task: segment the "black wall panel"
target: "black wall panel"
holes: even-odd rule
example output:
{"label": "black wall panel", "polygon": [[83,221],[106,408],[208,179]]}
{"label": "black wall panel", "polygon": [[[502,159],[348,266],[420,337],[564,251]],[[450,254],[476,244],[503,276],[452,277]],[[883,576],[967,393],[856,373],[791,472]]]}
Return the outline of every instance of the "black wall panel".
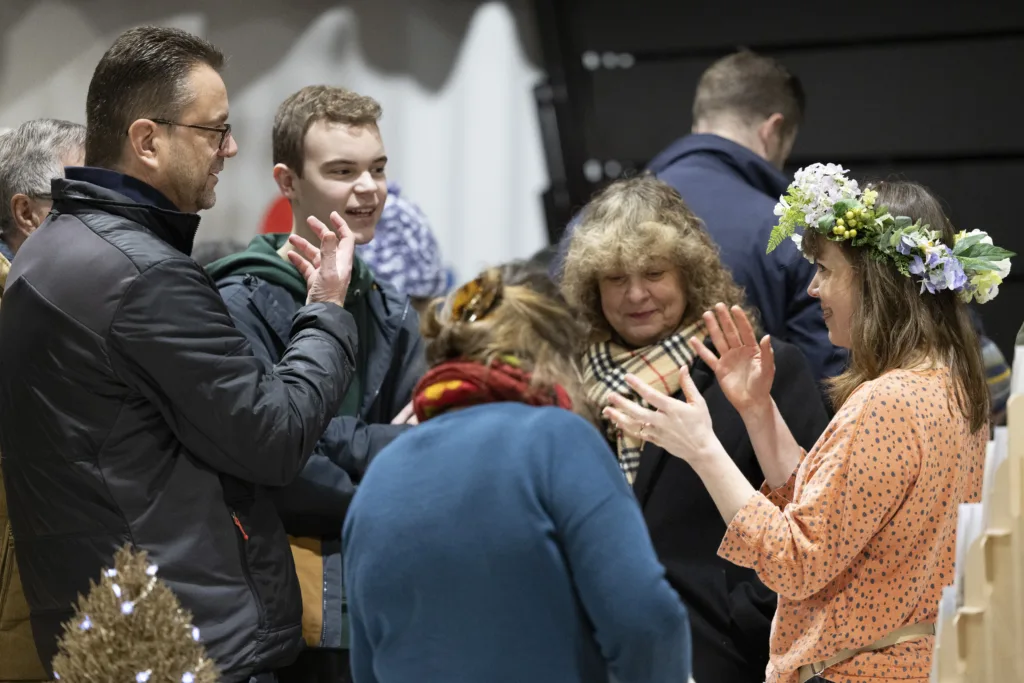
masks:
{"label": "black wall panel", "polygon": [[560,113],[561,148],[555,176],[565,189],[559,211],[550,213],[552,238],[561,234],[568,210],[580,207],[593,191],[612,178],[641,168],[655,153],[690,129],[692,97],[699,75],[716,58],[744,45],[779,58],[802,79],[808,98],[808,111],[787,172],[815,161],[838,162],[852,169],[857,178],[900,177],[925,183],[942,198],[959,229],[986,229],[1003,245],[1023,255],[1014,261],[1015,271],[995,301],[979,308],[990,334],[1010,358],[1014,336],[1024,317],[1024,221],[1018,198],[1024,191],[1024,113],[1019,92],[1024,81],[1024,3],[997,5],[973,3],[916,4],[874,0],[828,6],[827,13],[814,3],[737,1],[700,5],[643,0],[536,0],[551,89],[559,95],[547,103]]}
{"label": "black wall panel", "polygon": [[[1024,158],[1024,136],[1020,84],[1024,82],[1024,31],[1019,38],[962,41],[954,44],[917,44],[905,46],[877,46],[833,51],[817,50],[777,55],[801,78],[808,95],[807,117],[794,150],[794,157],[886,157],[1005,154],[1012,151]],[[599,159],[646,160],[690,128],[693,94],[700,75],[714,60],[706,57],[667,61],[638,62],[632,68],[601,69],[591,72],[593,105],[587,140],[591,153]],[[992,74],[986,83],[979,74]]]}
{"label": "black wall panel", "polygon": [[719,1],[712,3],[672,2],[665,0],[571,0],[565,3],[571,16],[571,38],[579,50],[655,51],[676,52],[699,50],[720,50],[739,45],[756,46],[790,44],[861,42],[895,37],[926,40],[952,32],[997,32],[1024,27],[1024,4],[1017,2],[1003,3],[999,6],[976,2],[914,3],[897,0],[861,0],[857,2],[827,4],[788,0],[757,2],[750,0]]}

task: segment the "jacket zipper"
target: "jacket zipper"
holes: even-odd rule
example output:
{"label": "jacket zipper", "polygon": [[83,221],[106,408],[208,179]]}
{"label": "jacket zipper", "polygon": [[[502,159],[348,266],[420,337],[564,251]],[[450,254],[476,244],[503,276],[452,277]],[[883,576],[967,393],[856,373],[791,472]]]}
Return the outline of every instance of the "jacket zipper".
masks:
{"label": "jacket zipper", "polygon": [[250,572],[246,545],[249,539],[249,537],[236,513],[232,509],[231,517],[239,532],[239,549],[243,576],[256,604],[259,618],[259,629],[263,630],[267,628],[265,607],[258,593]]}
{"label": "jacket zipper", "polygon": [[[374,391],[371,400],[366,405],[367,408],[372,407],[376,401],[378,397],[391,368],[395,361],[394,354],[394,337],[386,340],[388,343],[388,347],[392,354],[384,373],[381,377]],[[400,335],[407,317],[410,303],[407,297],[403,310],[400,322],[396,327],[395,336]],[[363,410],[361,406],[359,418],[362,418]]]}

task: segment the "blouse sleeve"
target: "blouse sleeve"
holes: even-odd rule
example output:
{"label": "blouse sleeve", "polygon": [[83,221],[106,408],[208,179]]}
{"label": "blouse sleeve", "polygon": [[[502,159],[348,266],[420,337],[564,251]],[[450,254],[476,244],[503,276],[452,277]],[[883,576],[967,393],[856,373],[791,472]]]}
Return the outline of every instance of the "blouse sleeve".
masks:
{"label": "blouse sleeve", "polygon": [[[894,515],[914,480],[921,460],[920,440],[909,403],[899,397],[896,388],[879,382],[859,396],[855,395],[839,413],[821,443],[805,459],[790,482],[767,495],[755,494],[730,522],[718,554],[733,563],[754,569],[765,584],[788,599],[803,600],[815,594],[851,565],[867,543]],[[793,503],[779,505],[789,493]]]}
{"label": "blouse sleeve", "polygon": [[[777,507],[783,509],[788,505],[793,502],[797,477],[797,473],[799,470],[799,464],[785,483],[773,490],[766,481],[762,485],[758,491]],[[808,454],[805,450],[801,449],[800,462],[801,464]]]}

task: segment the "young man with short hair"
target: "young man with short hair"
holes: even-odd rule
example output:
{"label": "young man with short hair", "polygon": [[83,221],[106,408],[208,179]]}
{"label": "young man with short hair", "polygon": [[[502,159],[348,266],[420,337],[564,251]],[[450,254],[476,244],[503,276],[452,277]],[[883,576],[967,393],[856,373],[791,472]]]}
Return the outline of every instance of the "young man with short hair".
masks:
{"label": "young man with short hair", "polygon": [[[347,675],[347,619],[343,618],[340,541],[343,520],[356,486],[375,455],[408,426],[390,423],[411,400],[413,389],[425,369],[417,316],[407,297],[398,295],[388,284],[378,281],[363,261],[356,257],[345,307],[356,320],[358,342],[355,375],[347,388],[343,404],[319,440],[314,454],[297,481],[277,494],[278,508],[290,535],[304,600],[304,636],[309,647],[291,671],[280,673],[282,680],[337,680]],[[335,210],[342,215],[361,245],[371,240],[387,199],[386,168],[387,158],[378,125],[381,109],[377,101],[342,88],[310,85],[286,99],[277,110],[273,131],[273,174],[281,192],[292,204],[294,235],[305,236],[307,216],[325,217]],[[255,353],[272,365],[289,339],[291,318],[307,296],[305,280],[286,258],[291,248],[287,234],[262,234],[252,240],[247,250],[207,265],[237,326],[247,336]]]}

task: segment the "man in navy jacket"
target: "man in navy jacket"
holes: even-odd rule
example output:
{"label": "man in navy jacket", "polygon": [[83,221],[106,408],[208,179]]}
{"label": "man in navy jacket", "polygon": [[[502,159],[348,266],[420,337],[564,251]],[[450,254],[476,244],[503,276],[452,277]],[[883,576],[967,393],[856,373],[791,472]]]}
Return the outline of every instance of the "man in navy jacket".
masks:
{"label": "man in navy jacket", "polygon": [[[749,303],[759,311],[763,332],[796,345],[805,354],[817,381],[839,374],[845,366],[846,353],[831,344],[819,304],[806,293],[815,270],[790,240],[768,255],[765,248],[775,222],[774,206],[791,181],[780,171],[793,146],[804,111],[804,96],[800,81],[775,60],[742,50],[717,61],[702,74],[693,104],[693,132],[671,144],[650,162],[647,170],[677,189],[695,214],[701,218],[721,250],[721,258],[744,289]],[[570,225],[559,251],[564,253],[571,230]]]}

